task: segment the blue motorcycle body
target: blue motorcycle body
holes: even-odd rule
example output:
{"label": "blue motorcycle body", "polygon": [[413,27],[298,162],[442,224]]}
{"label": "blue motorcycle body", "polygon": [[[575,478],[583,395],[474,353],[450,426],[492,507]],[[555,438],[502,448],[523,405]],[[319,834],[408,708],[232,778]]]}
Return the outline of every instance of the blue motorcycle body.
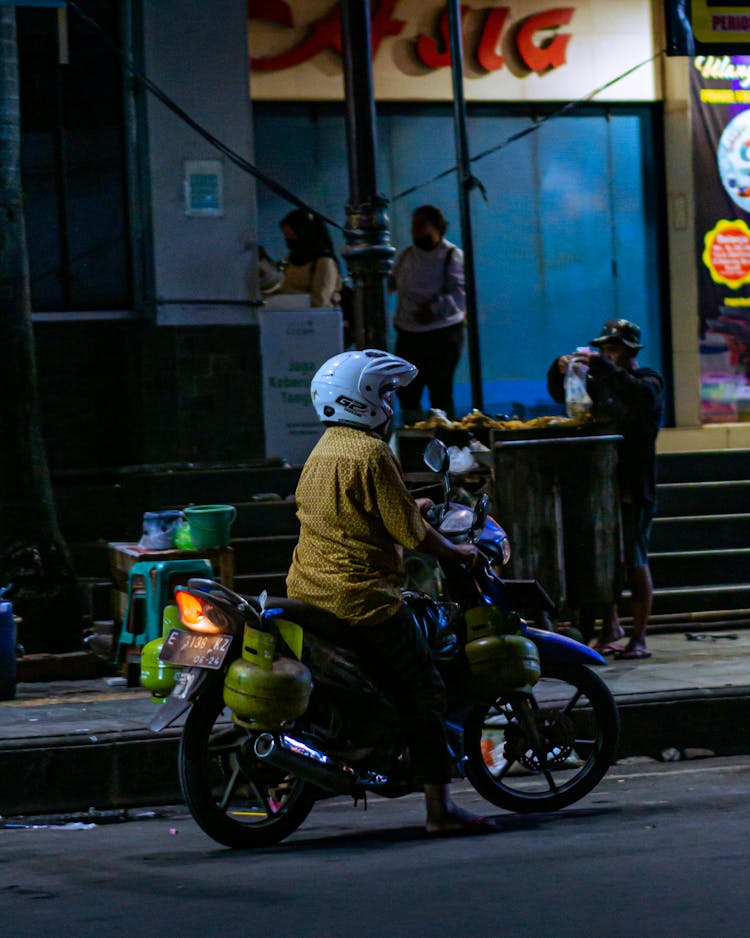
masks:
{"label": "blue motorcycle body", "polygon": [[[541,664],[567,664],[600,665],[606,664],[605,659],[596,651],[570,637],[557,633],[531,627],[524,623],[521,633],[534,642],[538,650]],[[488,517],[476,545],[489,556],[499,558],[502,554],[502,544],[508,538],[502,527],[490,517]],[[504,594],[503,580],[490,570],[483,585],[483,599],[487,604],[498,605],[502,608],[509,609]]]}

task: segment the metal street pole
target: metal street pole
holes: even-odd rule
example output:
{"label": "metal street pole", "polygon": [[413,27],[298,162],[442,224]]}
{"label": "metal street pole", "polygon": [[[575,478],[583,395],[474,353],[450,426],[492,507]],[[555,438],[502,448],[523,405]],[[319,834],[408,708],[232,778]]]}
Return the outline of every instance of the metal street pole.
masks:
{"label": "metal street pole", "polygon": [[463,83],[463,51],[460,0],[447,0],[449,18],[455,142],[458,183],[460,221],[463,251],[467,313],[467,330],[470,376],[473,408],[483,411],[483,387],[482,383],[473,241],[471,218],[471,204],[470,193],[473,186],[473,178],[471,174],[466,121],[466,107]]}
{"label": "metal street pole", "polygon": [[349,171],[349,199],[346,209],[345,233],[346,245],[343,252],[354,286],[354,340],[357,348],[386,348],[385,279],[391,269],[395,250],[390,242],[388,217],[386,213],[387,200],[377,192],[376,165],[377,142],[372,67],[370,15],[369,0],[341,0],[341,23],[342,55],[345,87],[347,147]]}

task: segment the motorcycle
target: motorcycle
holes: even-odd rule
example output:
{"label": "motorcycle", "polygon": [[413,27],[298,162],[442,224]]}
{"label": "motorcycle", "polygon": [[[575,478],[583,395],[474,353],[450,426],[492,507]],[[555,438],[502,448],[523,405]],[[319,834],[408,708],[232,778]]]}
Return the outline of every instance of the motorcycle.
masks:
{"label": "motorcycle", "polygon": [[[339,795],[366,800],[368,792],[395,798],[417,790],[397,708],[353,648],[353,628],[323,611],[294,600],[242,596],[212,580],[192,579],[174,591],[183,627],[171,630],[157,647],[160,688],[166,675],[175,684],[150,726],[160,732],[188,710],[179,747],[179,777],[184,798],[195,820],[211,838],[234,849],[265,847],[279,843],[302,824],[317,800]],[[510,544],[502,527],[489,516],[486,496],[473,508],[449,502],[447,453],[443,444],[434,439],[424,453],[427,466],[443,475],[445,502],[430,509],[432,522],[447,539],[474,542],[488,560],[477,571],[458,565],[444,570],[449,600],[437,602],[422,594],[406,593],[404,601],[429,642],[448,691],[447,729],[455,777],[464,777],[492,804],[513,812],[557,811],[579,800],[597,785],[614,759],[619,739],[619,715],[609,688],[589,667],[605,663],[598,653],[568,637],[530,627],[512,608],[507,587],[495,569],[510,558]]]}

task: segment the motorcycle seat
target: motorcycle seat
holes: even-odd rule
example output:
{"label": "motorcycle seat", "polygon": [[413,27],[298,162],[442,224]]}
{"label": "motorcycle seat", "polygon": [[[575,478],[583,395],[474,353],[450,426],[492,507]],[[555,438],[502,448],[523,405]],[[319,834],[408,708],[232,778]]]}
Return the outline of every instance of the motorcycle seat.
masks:
{"label": "motorcycle seat", "polygon": [[[264,605],[266,609],[282,609],[284,618],[299,625],[305,630],[340,647],[354,648],[355,630],[350,624],[328,612],[302,601],[285,597],[274,597],[268,596]],[[250,596],[247,600],[260,612],[258,597]]]}

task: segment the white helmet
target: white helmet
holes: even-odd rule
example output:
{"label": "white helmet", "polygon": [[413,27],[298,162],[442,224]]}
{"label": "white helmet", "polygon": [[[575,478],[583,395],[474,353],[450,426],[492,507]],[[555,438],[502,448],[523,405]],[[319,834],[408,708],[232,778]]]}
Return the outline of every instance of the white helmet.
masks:
{"label": "white helmet", "polygon": [[375,349],[367,349],[359,351],[347,351],[332,357],[319,368],[311,382],[311,398],[321,422],[375,430],[392,418],[393,412],[390,400],[395,389],[409,384],[418,372],[416,366],[401,358],[384,351]]}

